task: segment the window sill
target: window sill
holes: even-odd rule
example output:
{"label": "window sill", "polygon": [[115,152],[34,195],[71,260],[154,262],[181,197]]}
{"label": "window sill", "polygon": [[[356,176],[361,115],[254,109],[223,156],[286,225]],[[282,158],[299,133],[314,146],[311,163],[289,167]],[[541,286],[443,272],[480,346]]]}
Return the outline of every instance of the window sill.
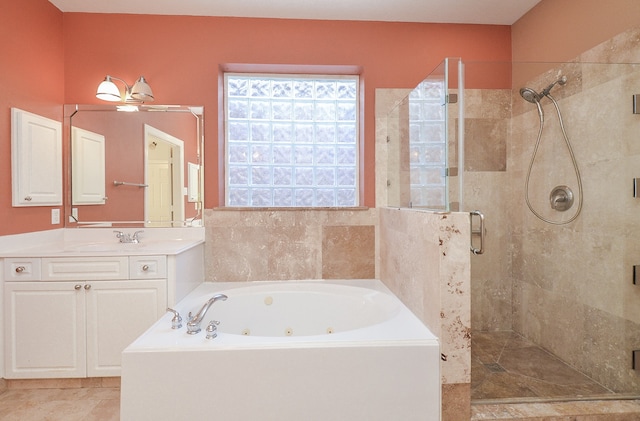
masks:
{"label": "window sill", "polygon": [[369,207],[361,206],[357,206],[353,207],[218,207],[211,209],[214,211],[366,211],[370,209]]}

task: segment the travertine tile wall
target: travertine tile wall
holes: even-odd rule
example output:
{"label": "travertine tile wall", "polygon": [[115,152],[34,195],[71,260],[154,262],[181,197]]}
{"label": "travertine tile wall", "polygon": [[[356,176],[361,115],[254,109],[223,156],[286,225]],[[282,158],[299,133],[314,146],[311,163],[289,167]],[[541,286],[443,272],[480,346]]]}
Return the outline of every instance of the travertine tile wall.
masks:
{"label": "travertine tile wall", "polygon": [[[581,214],[573,223],[557,226],[541,222],[522,203],[524,179],[537,136],[538,120],[536,106],[521,100],[514,88],[513,141],[510,148],[509,159],[513,196],[510,223],[516,233],[513,238],[514,328],[612,390],[620,392],[640,392],[640,375],[631,369],[631,350],[640,348],[640,285],[632,285],[632,267],[640,261],[640,199],[632,197],[632,179],[640,175],[640,116],[632,113],[632,94],[640,93],[640,65],[596,63],[640,63],[640,30],[631,30],[587,52],[571,63],[556,66],[527,85],[539,89],[549,84],[560,74],[567,74],[567,84],[553,88],[552,94],[558,100],[581,174],[584,188],[584,203]],[[563,214],[550,210],[548,199],[550,190],[557,184],[568,184],[577,194],[577,183],[552,103],[546,98],[542,101],[545,112],[545,130],[532,174],[530,196],[532,203],[544,216],[557,220],[570,218],[576,206]]]}
{"label": "travertine tile wall", "polygon": [[[511,112],[511,89],[489,90],[467,89],[465,93],[465,149],[464,202],[465,210],[480,210],[485,216],[485,252],[481,255],[471,255],[471,306],[473,326],[474,331],[491,330],[512,330],[512,283],[510,257],[510,228],[508,223],[509,195],[510,176],[507,172],[507,147],[509,143]],[[474,72],[474,64],[469,64],[467,71]]]}
{"label": "travertine tile wall", "polygon": [[377,241],[378,277],[440,338],[443,360],[441,364],[442,386],[442,416],[445,421],[470,419],[470,334],[471,330],[470,289],[469,214],[465,213],[440,214],[412,209],[401,209],[385,207],[396,197],[388,194],[394,187],[388,185],[388,172],[399,172],[402,168],[392,167],[397,160],[388,160],[390,154],[398,151],[387,140],[387,134],[401,136],[397,118],[387,119],[388,113],[411,90],[389,89],[377,89],[376,94],[376,194],[379,217]]}
{"label": "travertine tile wall", "polygon": [[341,210],[260,210],[222,209],[205,211],[206,243],[205,275],[208,281],[242,281],[320,279],[369,279],[375,277],[375,227],[377,223],[377,209],[362,209]]}
{"label": "travertine tile wall", "polygon": [[[568,78],[567,84],[553,88],[552,94],[558,101],[580,170],[584,189],[584,203],[581,214],[575,221],[565,225],[556,225],[539,221],[528,209],[525,202],[525,181],[539,128],[538,107],[520,98],[519,87],[514,87],[510,100],[506,91],[466,91],[467,119],[480,121],[466,121],[466,152],[465,193],[466,207],[477,207],[487,215],[487,253],[472,257],[472,321],[474,330],[507,330],[511,328],[544,347],[614,391],[640,393],[640,375],[631,369],[631,350],[640,348],[640,286],[632,285],[632,267],[640,262],[640,199],[632,198],[632,179],[640,176],[640,116],[632,114],[631,95],[640,92],[640,65],[614,63],[640,63],[640,29],[628,31],[585,53],[571,62],[555,66],[547,64],[539,76],[523,85],[539,91],[564,73]],[[563,213],[551,210],[548,193],[557,185],[567,184],[578,194],[577,181],[552,102],[544,97],[545,129],[530,178],[529,199],[539,214],[556,221],[565,221],[573,215],[578,205]],[[520,69],[541,64],[514,63],[514,74]],[[504,164],[503,140],[506,139],[506,168]],[[474,149],[482,143],[484,150]]]}
{"label": "travertine tile wall", "polygon": [[471,371],[470,358],[471,319],[470,311],[469,240],[469,217],[467,213],[438,214],[431,212],[409,209],[380,208],[380,279],[439,337],[442,356],[441,371],[443,390],[443,408],[456,413],[443,417],[450,420],[467,419],[470,402],[469,388]]}

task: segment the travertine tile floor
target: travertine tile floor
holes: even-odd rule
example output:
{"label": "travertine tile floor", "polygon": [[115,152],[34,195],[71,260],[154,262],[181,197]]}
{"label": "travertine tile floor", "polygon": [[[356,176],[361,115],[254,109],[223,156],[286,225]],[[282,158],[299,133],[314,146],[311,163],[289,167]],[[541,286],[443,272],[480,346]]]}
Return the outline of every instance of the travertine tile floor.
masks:
{"label": "travertine tile floor", "polygon": [[563,362],[514,332],[475,332],[472,336],[472,421],[484,420],[571,421],[640,421],[640,400],[616,395],[601,385],[570,367]]}
{"label": "travertine tile floor", "polygon": [[472,339],[472,400],[485,399],[527,398],[561,398],[565,397],[610,395],[612,392],[521,336],[513,332],[474,332]]}
{"label": "travertine tile floor", "polygon": [[39,387],[35,385],[26,386],[18,384],[16,389],[9,384],[9,388],[0,388],[0,421],[118,421],[120,408],[120,387],[77,387],[65,388],[69,385],[55,387],[50,383]]}

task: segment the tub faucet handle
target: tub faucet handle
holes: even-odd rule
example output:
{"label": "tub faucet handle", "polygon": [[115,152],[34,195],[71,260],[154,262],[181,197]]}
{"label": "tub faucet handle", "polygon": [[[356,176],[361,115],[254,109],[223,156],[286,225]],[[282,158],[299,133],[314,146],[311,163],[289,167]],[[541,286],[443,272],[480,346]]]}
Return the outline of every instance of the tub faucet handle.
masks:
{"label": "tub faucet handle", "polygon": [[206,328],[206,339],[213,339],[217,337],[217,327],[220,323],[220,322],[216,320],[211,320]]}
{"label": "tub faucet handle", "polygon": [[178,329],[182,327],[182,318],[179,313],[175,310],[171,308],[167,308],[166,312],[172,312],[174,316],[171,321],[172,323],[172,329]]}

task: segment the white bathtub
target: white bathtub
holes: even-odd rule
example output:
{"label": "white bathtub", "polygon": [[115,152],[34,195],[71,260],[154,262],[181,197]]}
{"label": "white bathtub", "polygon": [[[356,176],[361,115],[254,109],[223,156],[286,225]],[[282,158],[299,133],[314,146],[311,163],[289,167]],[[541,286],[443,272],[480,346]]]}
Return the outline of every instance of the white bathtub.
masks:
{"label": "white bathtub", "polygon": [[[217,293],[224,293],[229,299],[214,303],[202,322],[202,332],[188,336],[185,326],[178,330],[171,329],[171,315],[167,314],[125,350],[122,357],[121,421],[198,419],[240,421],[312,421],[440,420],[439,344],[436,337],[378,280],[355,280],[351,281],[305,281],[230,283],[204,283],[175,306],[185,320],[189,311],[196,313],[208,298]],[[210,320],[220,320],[217,339],[206,339],[205,328]]]}

